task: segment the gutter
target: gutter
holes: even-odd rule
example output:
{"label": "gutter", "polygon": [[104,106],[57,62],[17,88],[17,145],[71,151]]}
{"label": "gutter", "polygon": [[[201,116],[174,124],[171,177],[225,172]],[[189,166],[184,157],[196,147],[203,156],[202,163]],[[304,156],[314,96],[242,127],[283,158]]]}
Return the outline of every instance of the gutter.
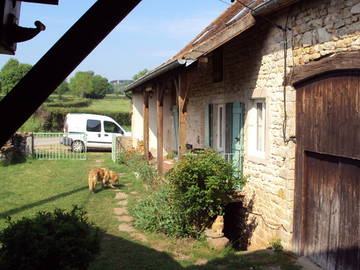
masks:
{"label": "gutter", "polygon": [[269,0],[263,4],[253,9],[252,14],[253,16],[266,15],[275,11],[283,8],[293,4],[299,1],[300,0]]}
{"label": "gutter", "polygon": [[175,69],[182,66],[188,66],[195,62],[197,60],[185,59],[177,59],[173,61],[152,71],[151,71],[136,81],[132,83],[125,88],[125,92],[126,96],[128,92],[145,83],[167,72]]}

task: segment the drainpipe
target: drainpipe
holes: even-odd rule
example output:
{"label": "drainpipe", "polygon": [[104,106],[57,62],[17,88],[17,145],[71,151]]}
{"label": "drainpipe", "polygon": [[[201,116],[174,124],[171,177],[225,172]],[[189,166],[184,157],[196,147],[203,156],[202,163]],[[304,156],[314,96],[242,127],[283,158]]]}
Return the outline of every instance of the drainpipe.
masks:
{"label": "drainpipe", "polygon": [[265,15],[274,10],[278,10],[279,9],[295,3],[299,1],[300,0],[270,0],[257,7],[252,11],[252,15],[254,16]]}
{"label": "drainpipe", "polygon": [[0,102],[0,112],[2,129],[0,133],[0,147],[4,144],[36,110],[49,96],[56,88],[91,52],[136,6],[142,0],[98,0],[59,40],[33,67],[9,93]]}

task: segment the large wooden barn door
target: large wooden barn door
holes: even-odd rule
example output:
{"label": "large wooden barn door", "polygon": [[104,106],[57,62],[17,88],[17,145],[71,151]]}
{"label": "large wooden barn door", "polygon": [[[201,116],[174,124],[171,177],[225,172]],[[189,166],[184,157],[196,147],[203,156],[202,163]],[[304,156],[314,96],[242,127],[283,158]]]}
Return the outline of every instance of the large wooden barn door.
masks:
{"label": "large wooden barn door", "polygon": [[297,117],[296,134],[297,140],[294,235],[294,244],[299,251],[327,270],[360,270],[360,71],[335,71],[318,76],[296,85],[297,93]]}

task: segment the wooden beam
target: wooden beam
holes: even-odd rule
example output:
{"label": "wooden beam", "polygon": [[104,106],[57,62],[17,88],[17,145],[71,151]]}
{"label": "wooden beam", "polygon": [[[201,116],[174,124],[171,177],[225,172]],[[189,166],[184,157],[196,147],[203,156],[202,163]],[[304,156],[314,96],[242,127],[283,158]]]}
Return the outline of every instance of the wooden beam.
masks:
{"label": "wooden beam", "polygon": [[144,91],[143,94],[143,102],[144,100],[143,107],[143,135],[144,151],[144,155],[146,159],[149,159],[149,92]]}
{"label": "wooden beam", "polygon": [[59,0],[15,0],[18,1],[27,2],[36,3],[45,4],[58,5]]}
{"label": "wooden beam", "polygon": [[179,111],[179,158],[185,152],[186,148],[186,134],[187,122],[186,124],[187,119],[186,104],[186,100],[188,89],[187,77],[187,73],[183,71],[179,75],[179,93],[178,97]]}
{"label": "wooden beam", "polygon": [[163,164],[164,160],[163,153],[163,144],[164,140],[163,127],[163,108],[164,90],[162,86],[158,84],[156,88],[157,94],[157,167],[158,175],[162,175],[163,173]]}
{"label": "wooden beam", "polygon": [[184,59],[197,59],[201,56],[209,53],[227,42],[245,31],[255,25],[255,20],[253,16],[249,13],[241,19],[219,32],[213,37],[206,41],[201,43],[197,46],[196,46],[189,52],[184,55]]}
{"label": "wooden beam", "polygon": [[294,67],[287,75],[285,83],[287,85],[295,85],[300,83],[306,80],[316,76],[322,74],[332,71],[347,70],[360,70],[360,51],[354,51],[352,52],[342,52],[327,56],[322,58],[317,61],[313,61],[308,63],[304,65]]}

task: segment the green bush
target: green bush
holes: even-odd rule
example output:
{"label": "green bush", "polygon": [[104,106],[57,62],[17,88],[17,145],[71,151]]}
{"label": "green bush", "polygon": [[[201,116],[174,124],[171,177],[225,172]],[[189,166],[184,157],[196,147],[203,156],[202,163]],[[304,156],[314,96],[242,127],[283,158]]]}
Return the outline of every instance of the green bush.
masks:
{"label": "green bush", "polygon": [[40,120],[34,115],[33,115],[21,126],[17,132],[40,132],[44,131],[44,128]]}
{"label": "green bush", "polygon": [[236,172],[232,165],[224,160],[219,154],[211,150],[206,150],[184,156],[168,174],[168,184],[164,184],[159,190],[155,189],[148,197],[136,204],[131,211],[135,218],[135,225],[140,229],[152,232],[161,232],[174,237],[179,237],[190,236],[194,237],[199,236],[205,227],[209,226],[214,217],[223,214],[225,206],[229,202],[237,187],[245,183],[245,179],[236,177]]}
{"label": "green bush", "polygon": [[81,107],[85,107],[90,106],[91,102],[91,100],[87,99],[78,99],[80,100],[62,101],[54,102],[50,102],[45,104],[46,107],[60,107],[64,108],[77,107],[75,108]]}
{"label": "green bush", "polygon": [[118,162],[126,165],[133,171],[138,173],[138,177],[142,180],[151,183],[155,181],[157,177],[157,172],[153,165],[149,164],[149,162],[145,159],[144,155],[137,152],[129,151],[121,151],[118,157]]}
{"label": "green bush", "polygon": [[44,130],[49,131],[62,131],[64,123],[65,118],[67,113],[82,113],[97,114],[104,115],[108,116],[112,118],[122,126],[127,126],[131,125],[131,113],[127,112],[120,112],[98,111],[91,110],[84,108],[83,109],[79,108],[60,108],[52,107],[54,108],[47,107],[46,110],[48,112],[48,116],[44,119],[45,123],[43,123]]}
{"label": "green bush", "polygon": [[72,210],[68,212],[57,208],[54,212],[39,212],[34,218],[24,218],[14,222],[9,220],[9,226],[0,233],[0,269],[7,270],[23,269],[32,270],[40,270],[51,269],[55,270],[66,269],[87,269],[90,263],[99,252],[100,248],[101,230],[87,220],[84,210],[76,206]]}
{"label": "green bush", "polygon": [[236,172],[232,164],[226,161],[216,152],[212,150],[206,150],[193,154],[189,154],[184,156],[169,173],[168,179],[173,188],[173,197],[175,202],[185,214],[188,224],[194,225],[199,232],[209,225],[214,217],[223,214],[225,205],[228,203],[238,186],[245,183],[245,179],[236,177]]}
{"label": "green bush", "polygon": [[196,234],[192,226],[186,223],[185,213],[181,211],[174,203],[171,197],[172,193],[170,185],[163,185],[159,189],[154,191],[148,196],[130,208],[130,212],[134,217],[134,223],[135,227],[141,230],[149,232],[157,232],[164,233],[171,237],[178,237],[195,236]]}
{"label": "green bush", "polygon": [[275,251],[276,252],[284,251],[282,250],[284,249],[281,242],[281,239],[278,238],[274,238],[273,240],[269,242],[269,247]]}

